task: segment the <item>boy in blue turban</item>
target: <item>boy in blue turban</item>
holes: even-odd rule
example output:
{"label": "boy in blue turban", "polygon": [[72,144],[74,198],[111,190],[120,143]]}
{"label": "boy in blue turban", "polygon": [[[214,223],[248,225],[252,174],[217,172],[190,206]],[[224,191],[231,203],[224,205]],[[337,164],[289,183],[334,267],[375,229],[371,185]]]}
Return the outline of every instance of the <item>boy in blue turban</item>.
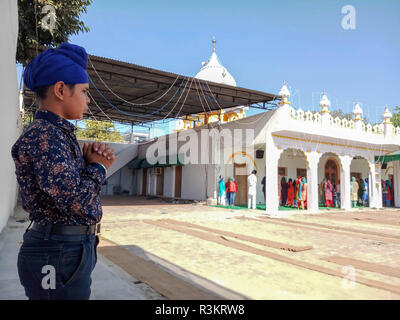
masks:
{"label": "boy in blue turban", "polygon": [[96,251],[99,240],[98,235],[102,211],[99,194],[106,175],[106,171],[116,159],[111,149],[105,144],[84,144],[82,154],[74,133],[74,126],[66,120],[81,119],[90,101],[87,95],[88,89],[88,76],[86,72],[88,56],[84,48],[64,42],[56,49],[49,49],[41,53],[28,64],[24,72],[24,82],[27,87],[36,93],[39,107],[34,120],[13,146],[11,152],[16,168],[16,176],[19,184],[23,209],[28,212],[32,227],[26,229],[18,257],[18,273],[28,299],[90,299],[91,274],[97,261]]}

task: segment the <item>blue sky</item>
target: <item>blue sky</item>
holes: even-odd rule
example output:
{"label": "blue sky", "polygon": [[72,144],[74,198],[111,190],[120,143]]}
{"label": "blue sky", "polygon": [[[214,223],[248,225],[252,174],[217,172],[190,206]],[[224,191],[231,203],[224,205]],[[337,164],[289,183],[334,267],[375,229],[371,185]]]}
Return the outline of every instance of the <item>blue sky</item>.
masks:
{"label": "blue sky", "polygon": [[[394,112],[394,106],[400,105],[400,0],[348,0],[344,1],[338,0],[220,1],[215,0],[189,1],[155,1],[95,0],[82,19],[92,31],[70,37],[70,42],[84,46],[89,53],[194,77],[201,67],[201,62],[210,58],[212,35],[217,39],[217,54],[222,63],[234,77],[239,86],[277,94],[283,81],[287,82],[292,94],[291,100],[294,107],[318,111],[321,91],[326,90],[333,109],[341,108],[344,112],[352,112],[355,101],[359,101],[366,117],[373,123],[380,122],[386,103]],[[344,5],[353,5],[356,10],[356,30],[344,30],[340,24],[344,15],[341,11]]]}

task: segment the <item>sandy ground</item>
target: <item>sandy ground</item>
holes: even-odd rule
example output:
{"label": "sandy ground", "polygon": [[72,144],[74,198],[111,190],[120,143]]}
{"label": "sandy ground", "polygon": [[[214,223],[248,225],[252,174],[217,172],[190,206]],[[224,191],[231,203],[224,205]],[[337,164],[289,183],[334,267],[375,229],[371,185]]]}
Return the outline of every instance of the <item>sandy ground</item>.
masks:
{"label": "sandy ground", "polygon": [[[267,222],[237,219],[241,217],[260,218],[266,214],[260,210],[234,210],[212,207],[200,203],[174,204],[158,199],[148,199],[141,197],[113,197],[102,197],[103,209],[102,236],[124,247],[134,254],[151,261],[180,277],[190,282],[216,291],[227,298],[262,299],[400,299],[400,294],[358,283],[357,276],[397,286],[400,292],[400,278],[354,268],[347,272],[341,265],[321,260],[323,256],[338,255],[392,267],[400,270],[400,241],[369,239],[368,235],[355,233],[348,235],[326,232],[324,228],[313,230],[302,228],[300,224],[274,224],[281,219],[262,219]],[[341,272],[344,277],[337,277],[261,256],[253,253],[232,248],[180,232],[149,224],[144,221],[170,219],[192,223],[204,226],[298,246],[312,245],[314,249],[300,252],[290,252],[235,239],[234,240],[260,249]],[[354,211],[350,212],[334,211],[318,214],[294,214],[287,218],[292,221],[317,223],[329,226],[338,226],[364,231],[384,233],[400,239],[400,209],[387,209],[378,211]],[[356,279],[354,283],[347,279]]]}

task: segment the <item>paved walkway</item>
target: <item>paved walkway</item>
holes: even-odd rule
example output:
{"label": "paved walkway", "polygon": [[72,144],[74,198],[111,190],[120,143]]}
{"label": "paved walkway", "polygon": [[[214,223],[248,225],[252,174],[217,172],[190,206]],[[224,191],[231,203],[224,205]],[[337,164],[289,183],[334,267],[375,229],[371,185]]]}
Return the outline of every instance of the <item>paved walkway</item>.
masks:
{"label": "paved walkway", "polygon": [[[98,261],[92,275],[92,288],[91,300],[135,300],[164,299],[159,294],[143,283],[135,284],[136,280],[130,275],[113,263],[102,256],[98,254]],[[17,270],[17,258],[23,234],[30,223],[26,222],[21,223],[16,221],[15,218],[11,217],[6,228],[0,234],[0,300],[27,300],[24,289],[20,283]]]}

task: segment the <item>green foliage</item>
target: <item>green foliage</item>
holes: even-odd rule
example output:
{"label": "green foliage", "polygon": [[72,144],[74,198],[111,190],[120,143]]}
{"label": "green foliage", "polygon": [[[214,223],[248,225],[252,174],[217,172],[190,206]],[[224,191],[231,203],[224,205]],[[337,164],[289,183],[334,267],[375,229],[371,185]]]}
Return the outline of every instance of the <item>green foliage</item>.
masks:
{"label": "green foliage", "polygon": [[[16,60],[25,66],[36,54],[36,47],[47,46],[54,47],[64,42],[68,41],[68,36],[82,32],[88,32],[89,28],[79,19],[81,14],[87,12],[87,7],[91,4],[93,0],[18,0],[19,31],[18,35],[17,52]],[[42,29],[42,20],[49,12],[42,13],[42,8],[47,5],[54,6],[55,12],[55,28],[51,30]]]}
{"label": "green foliage", "polygon": [[332,110],[330,111],[330,115],[334,118],[339,117],[341,119],[346,118],[348,120],[352,120],[353,118],[353,114],[351,113],[344,113],[342,110],[338,109],[336,110]]}
{"label": "green foliage", "polygon": [[393,122],[394,127],[400,127],[400,107],[396,107],[395,110],[396,112],[397,110],[397,112],[393,114],[392,122]]}
{"label": "green foliage", "polygon": [[88,140],[102,141],[117,142],[122,142],[123,140],[122,136],[116,129],[114,123],[104,121],[88,120],[82,120],[86,124],[86,128],[78,128],[76,135],[77,139]]}
{"label": "green foliage", "polygon": [[26,129],[32,121],[33,121],[34,117],[33,113],[25,113],[23,119],[23,127]]}
{"label": "green foliage", "polygon": [[[333,118],[334,118],[338,117],[342,119],[342,118],[346,118],[348,120],[352,120],[353,118],[353,113],[344,113],[342,110],[338,109],[336,110],[331,110],[330,113]],[[363,119],[365,124],[366,124],[370,123],[367,117],[366,116],[362,116]]]}

